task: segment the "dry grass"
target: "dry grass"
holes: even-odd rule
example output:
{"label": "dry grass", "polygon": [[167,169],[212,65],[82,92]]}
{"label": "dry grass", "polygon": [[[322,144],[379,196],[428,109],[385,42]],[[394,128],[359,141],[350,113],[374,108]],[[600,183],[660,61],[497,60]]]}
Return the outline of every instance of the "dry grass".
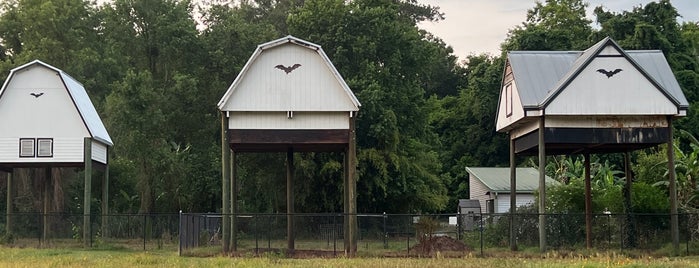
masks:
{"label": "dry grass", "polygon": [[267,267],[271,266],[282,267],[640,267],[699,267],[699,257],[658,258],[654,257],[640,257],[632,258],[618,253],[594,253],[587,255],[570,253],[562,254],[554,252],[543,254],[524,254],[520,255],[510,254],[483,258],[473,255],[457,258],[445,258],[438,254],[433,258],[377,258],[373,257],[361,258],[326,258],[290,259],[274,253],[265,254],[261,257],[237,257],[217,256],[204,258],[198,257],[179,257],[176,252],[170,250],[138,251],[127,249],[116,250],[44,249],[14,248],[0,247],[0,267],[168,267]]}

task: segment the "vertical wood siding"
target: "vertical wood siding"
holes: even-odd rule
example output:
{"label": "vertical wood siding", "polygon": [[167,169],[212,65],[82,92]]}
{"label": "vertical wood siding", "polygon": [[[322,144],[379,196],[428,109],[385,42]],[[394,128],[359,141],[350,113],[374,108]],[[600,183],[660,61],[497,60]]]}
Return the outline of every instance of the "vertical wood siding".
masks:
{"label": "vertical wood siding", "polygon": [[[556,96],[546,108],[545,114],[550,115],[672,115],[677,114],[677,106],[673,103],[629,62],[624,57],[597,57],[573,81]],[[610,77],[597,71],[598,69],[610,70],[623,69]]]}
{"label": "vertical wood siding", "polygon": [[229,128],[232,129],[349,129],[349,112],[293,112],[293,118],[287,118],[287,112],[231,112],[229,119]]}
{"label": "vertical wood siding", "polygon": [[[245,77],[239,81],[227,102],[221,109],[227,111],[348,111],[355,110],[354,104],[323,59],[315,50],[290,43],[264,50],[250,65]],[[289,66],[300,64],[301,66],[288,73],[274,66],[278,65]]]}
{"label": "vertical wood siding", "polygon": [[508,84],[502,85],[497,115],[496,130],[500,130],[523,118],[524,116],[524,110],[522,106],[520,97],[517,88],[515,81],[512,81],[512,113],[508,118],[506,111],[506,97],[505,91]]}

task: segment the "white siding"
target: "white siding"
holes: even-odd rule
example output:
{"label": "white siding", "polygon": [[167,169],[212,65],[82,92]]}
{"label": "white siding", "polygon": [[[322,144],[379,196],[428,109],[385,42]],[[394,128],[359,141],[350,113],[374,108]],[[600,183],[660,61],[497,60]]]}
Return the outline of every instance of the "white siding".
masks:
{"label": "white siding", "polygon": [[5,163],[44,163],[48,162],[55,163],[72,163],[83,162],[83,138],[53,138],[53,157],[46,158],[28,157],[19,158],[19,138],[14,138],[0,137],[0,162]]}
{"label": "white siding", "polygon": [[[577,77],[552,100],[545,110],[545,115],[674,115],[678,113],[677,106],[673,103],[629,62],[624,57],[598,57],[593,60]],[[619,69],[623,70],[608,78],[605,74],[597,71],[599,69],[612,70]]]}
{"label": "white siding", "polygon": [[491,199],[490,195],[485,194],[490,191],[480,180],[476,179],[473,175],[469,174],[469,199],[474,199],[479,201],[481,207],[481,211],[484,213],[488,212],[486,208],[486,201]]}
{"label": "white siding", "polygon": [[[227,101],[220,109],[224,111],[349,111],[357,110],[352,101],[321,55],[314,49],[290,43],[263,50],[257,58],[251,63],[243,77],[237,78],[238,82]],[[302,65],[288,73],[275,67],[276,65],[291,66],[298,64]]]}
{"label": "white siding", "polygon": [[507,85],[502,87],[500,97],[498,109],[496,126],[496,130],[499,131],[519,120],[524,117],[524,110],[522,106],[520,97],[517,88],[515,81],[512,81],[512,114],[509,116],[507,116],[506,105],[508,103],[506,99],[507,97],[506,91]]}
{"label": "white siding", "polygon": [[[501,193],[496,196],[497,197],[495,207],[495,213],[505,213],[509,212],[510,206],[510,195]],[[534,195],[532,194],[526,194],[522,193],[516,195],[516,205],[518,208],[528,204],[531,204],[535,202]]]}
{"label": "white siding", "polygon": [[[0,162],[82,162],[82,142],[84,137],[89,137],[89,133],[78,112],[68,92],[61,81],[57,72],[40,65],[35,65],[14,73],[0,98],[0,148],[2,148]],[[19,158],[18,151],[18,143],[20,138],[52,138],[54,149],[53,158]],[[37,98],[29,93],[43,94]]]}
{"label": "white siding", "polygon": [[92,160],[105,164],[107,164],[107,146],[100,142],[94,141],[92,141],[91,150],[92,148],[91,156],[92,154]]}
{"label": "white siding", "polygon": [[292,118],[287,118],[287,112],[231,112],[229,119],[229,128],[232,129],[349,129],[349,112],[318,112],[314,113],[308,112],[293,112]]}

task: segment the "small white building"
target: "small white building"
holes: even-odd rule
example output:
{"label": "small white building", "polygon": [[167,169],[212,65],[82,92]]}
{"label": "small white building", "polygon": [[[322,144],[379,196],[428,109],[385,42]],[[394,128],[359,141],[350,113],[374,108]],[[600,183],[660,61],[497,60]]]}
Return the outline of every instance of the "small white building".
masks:
{"label": "small white building", "polygon": [[[485,214],[496,213],[508,213],[510,208],[510,169],[506,167],[502,168],[496,167],[466,167],[466,170],[469,174],[469,191],[471,200],[478,200],[481,207],[481,211]],[[538,188],[539,172],[533,168],[517,168],[516,205],[519,207],[535,203],[535,198],[534,193]],[[546,175],[546,181],[548,185],[557,184],[559,183]]]}

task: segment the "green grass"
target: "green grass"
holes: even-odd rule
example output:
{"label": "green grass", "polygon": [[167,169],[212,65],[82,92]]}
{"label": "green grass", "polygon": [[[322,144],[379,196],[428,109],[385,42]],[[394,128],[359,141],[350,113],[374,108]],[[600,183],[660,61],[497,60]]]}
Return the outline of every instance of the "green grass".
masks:
{"label": "green grass", "polygon": [[699,267],[699,257],[660,258],[650,257],[641,257],[633,258],[614,253],[593,253],[589,255],[582,255],[573,253],[561,254],[554,252],[536,255],[532,254],[516,255],[511,254],[502,256],[481,258],[474,255],[458,258],[445,258],[441,257],[429,258],[341,258],[288,259],[276,254],[269,254],[262,257],[232,257],[218,256],[204,258],[198,257],[181,257],[171,250],[139,251],[128,249],[115,250],[51,249],[12,248],[0,247],[0,267],[130,267],[267,267],[271,266],[280,267]]}

